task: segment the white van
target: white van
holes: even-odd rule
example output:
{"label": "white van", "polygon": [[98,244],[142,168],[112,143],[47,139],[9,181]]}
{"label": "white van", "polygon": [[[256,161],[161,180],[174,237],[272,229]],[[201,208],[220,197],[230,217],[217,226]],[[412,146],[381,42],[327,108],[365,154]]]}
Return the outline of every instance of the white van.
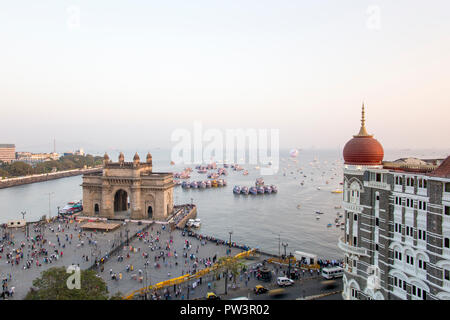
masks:
{"label": "white van", "polygon": [[341,267],[335,266],[337,267],[326,267],[322,269],[322,276],[326,279],[331,279],[338,278],[343,276],[343,268]]}
{"label": "white van", "polygon": [[294,284],[294,281],[293,280],[286,277],[278,277],[277,280],[277,284],[280,286],[289,286]]}

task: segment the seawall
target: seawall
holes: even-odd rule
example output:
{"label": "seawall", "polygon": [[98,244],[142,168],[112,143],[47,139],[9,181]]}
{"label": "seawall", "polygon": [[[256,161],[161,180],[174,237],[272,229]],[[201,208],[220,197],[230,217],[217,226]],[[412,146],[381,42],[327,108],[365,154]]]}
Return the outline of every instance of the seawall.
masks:
{"label": "seawall", "polygon": [[42,182],[56,179],[80,175],[87,173],[97,172],[101,172],[102,168],[97,166],[96,168],[84,169],[76,169],[45,174],[41,174],[26,176],[21,177],[11,178],[0,180],[0,189],[5,188],[26,184],[29,184],[38,182]]}

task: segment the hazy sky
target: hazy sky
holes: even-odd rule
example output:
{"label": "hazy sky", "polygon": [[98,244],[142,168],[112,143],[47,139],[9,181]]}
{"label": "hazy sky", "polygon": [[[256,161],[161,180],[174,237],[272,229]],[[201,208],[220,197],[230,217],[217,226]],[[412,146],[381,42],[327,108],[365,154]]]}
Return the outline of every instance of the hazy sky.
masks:
{"label": "hazy sky", "polygon": [[366,101],[367,130],[387,148],[449,147],[450,135],[450,1],[377,0],[367,1],[268,1],[264,0],[190,1],[107,1],[17,0],[1,3],[0,11],[0,143],[15,143],[19,151],[50,151],[54,137],[59,152],[81,147],[92,150],[170,147],[170,135],[177,127],[192,130],[194,121],[202,121],[205,128],[256,128],[279,129],[281,147],[321,148],[340,147],[359,131],[361,102]]}

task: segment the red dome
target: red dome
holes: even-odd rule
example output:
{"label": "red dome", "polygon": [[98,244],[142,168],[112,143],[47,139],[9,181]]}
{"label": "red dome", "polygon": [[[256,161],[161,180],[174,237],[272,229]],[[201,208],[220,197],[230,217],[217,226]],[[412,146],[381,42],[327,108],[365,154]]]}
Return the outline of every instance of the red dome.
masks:
{"label": "red dome", "polygon": [[346,143],[344,147],[343,154],[344,159],[346,164],[357,165],[381,165],[384,155],[384,151],[382,145],[375,139],[372,136],[369,135],[365,136],[356,136]]}

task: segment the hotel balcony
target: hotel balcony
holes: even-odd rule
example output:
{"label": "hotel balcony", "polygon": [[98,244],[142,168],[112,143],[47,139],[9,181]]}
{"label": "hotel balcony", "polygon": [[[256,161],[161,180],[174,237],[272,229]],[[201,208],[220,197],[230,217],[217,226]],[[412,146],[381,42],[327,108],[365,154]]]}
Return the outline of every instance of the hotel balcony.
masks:
{"label": "hotel balcony", "polygon": [[362,213],[363,209],[364,208],[360,205],[344,201],[343,202],[343,208],[348,211],[359,213]]}
{"label": "hotel balcony", "polygon": [[347,253],[348,253],[360,256],[364,256],[369,257],[367,250],[367,249],[350,245],[346,243],[345,242],[344,237],[340,237],[338,243],[338,247],[343,251]]}
{"label": "hotel balcony", "polygon": [[387,190],[391,190],[391,188],[390,184],[384,182],[370,181],[364,181],[364,186],[367,187],[380,189]]}

